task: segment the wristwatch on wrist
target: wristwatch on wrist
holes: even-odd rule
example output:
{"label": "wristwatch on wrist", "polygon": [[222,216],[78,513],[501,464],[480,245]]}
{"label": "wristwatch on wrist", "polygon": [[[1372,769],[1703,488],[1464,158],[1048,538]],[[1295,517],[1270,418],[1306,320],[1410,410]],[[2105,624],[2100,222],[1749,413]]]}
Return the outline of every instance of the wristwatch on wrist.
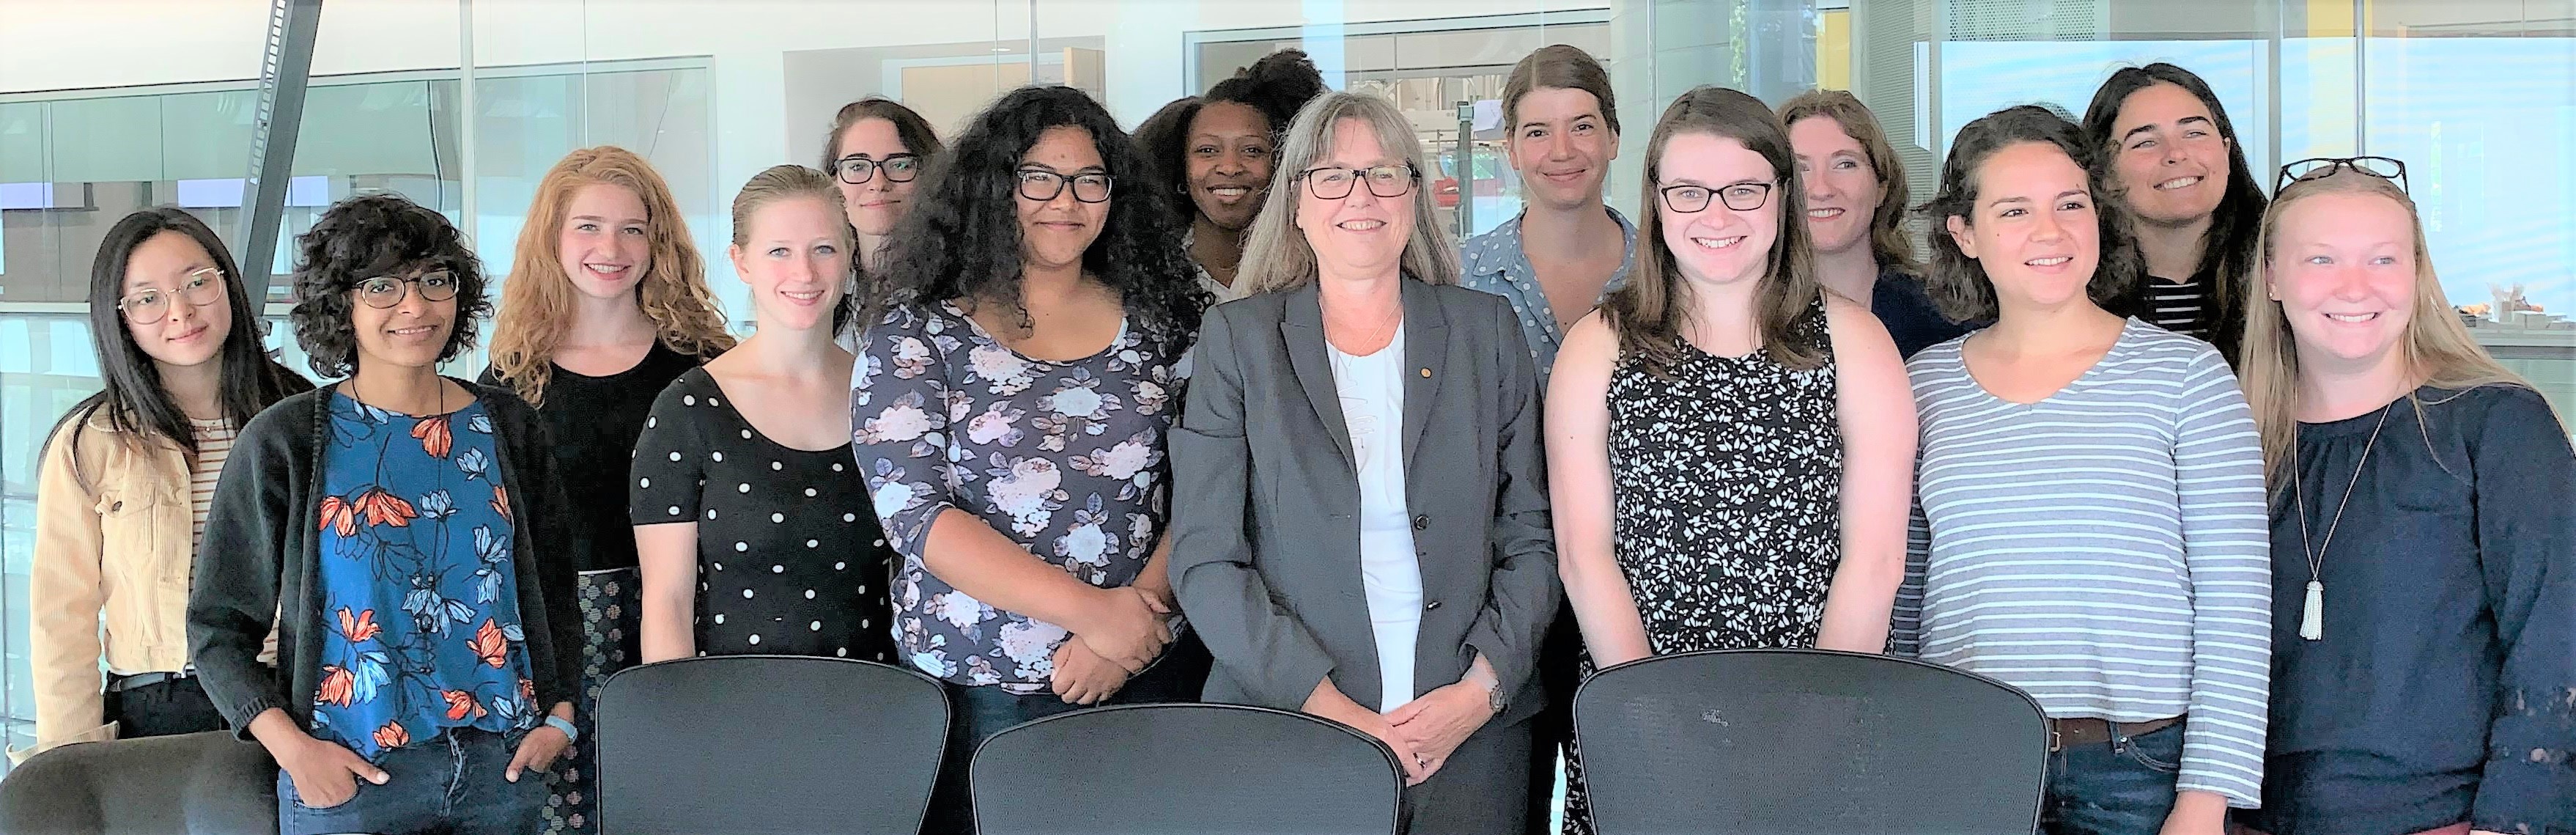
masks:
{"label": "wristwatch on wrist", "polygon": [[1501,714],[1508,704],[1508,695],[1500,689],[1498,680],[1488,674],[1481,674],[1471,670],[1469,679],[1488,689],[1488,705],[1495,714]]}
{"label": "wristwatch on wrist", "polygon": [[568,742],[578,740],[580,733],[576,726],[570,721],[557,716],[549,715],[542,721],[544,725],[555,728],[566,735]]}

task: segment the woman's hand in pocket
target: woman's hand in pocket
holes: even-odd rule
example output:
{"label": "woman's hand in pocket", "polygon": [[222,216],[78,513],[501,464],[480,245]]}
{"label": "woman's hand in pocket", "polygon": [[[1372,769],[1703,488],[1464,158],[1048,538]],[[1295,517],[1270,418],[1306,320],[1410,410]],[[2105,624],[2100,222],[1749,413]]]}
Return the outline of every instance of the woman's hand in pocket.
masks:
{"label": "woman's hand in pocket", "polygon": [[309,808],[325,809],[339,806],[353,799],[357,791],[356,779],[363,778],[376,786],[388,782],[389,775],[348,748],[337,743],[306,736],[306,742],[293,747],[291,753],[277,758],[281,768],[288,773],[299,803]]}

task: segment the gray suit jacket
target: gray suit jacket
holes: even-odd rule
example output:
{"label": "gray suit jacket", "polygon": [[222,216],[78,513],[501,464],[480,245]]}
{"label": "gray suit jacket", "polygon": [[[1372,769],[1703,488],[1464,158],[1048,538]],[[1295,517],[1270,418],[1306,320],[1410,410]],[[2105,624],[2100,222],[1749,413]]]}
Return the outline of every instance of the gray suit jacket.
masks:
{"label": "gray suit jacket", "polygon": [[[1170,572],[1182,607],[1216,659],[1205,698],[1297,710],[1325,677],[1363,706],[1379,705],[1382,687],[1361,569],[1356,466],[1332,374],[1317,290],[1313,286],[1225,303],[1209,310],[1197,345],[1184,413],[1168,444],[1174,479]],[[1561,592],[1550,525],[1534,368],[1508,304],[1498,296],[1408,279],[1402,282],[1406,364],[1402,445],[1424,598],[1415,663],[1414,697],[1462,678],[1478,652],[1486,656],[1513,702],[1502,720],[1514,720],[1539,708],[1532,670],[1540,638],[1559,607]]]}

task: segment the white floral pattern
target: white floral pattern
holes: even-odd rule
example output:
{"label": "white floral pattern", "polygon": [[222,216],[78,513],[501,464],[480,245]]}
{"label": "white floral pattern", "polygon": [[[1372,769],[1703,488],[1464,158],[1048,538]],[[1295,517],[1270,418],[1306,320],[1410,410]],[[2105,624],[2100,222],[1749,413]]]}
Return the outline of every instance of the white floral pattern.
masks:
{"label": "white floral pattern", "polygon": [[1132,584],[1152,552],[1167,514],[1164,443],[1181,383],[1174,363],[1141,335],[1123,327],[1110,348],[1080,361],[1054,362],[1023,357],[984,332],[954,305],[895,307],[868,335],[852,379],[853,448],[890,541],[903,560],[895,581],[895,638],[914,666],[934,676],[969,685],[998,685],[1021,695],[1045,692],[1053,675],[1052,656],[1069,634],[1062,627],[992,607],[942,582],[924,568],[922,550],[933,519],[952,506],[974,514],[1039,558],[1096,587]]}

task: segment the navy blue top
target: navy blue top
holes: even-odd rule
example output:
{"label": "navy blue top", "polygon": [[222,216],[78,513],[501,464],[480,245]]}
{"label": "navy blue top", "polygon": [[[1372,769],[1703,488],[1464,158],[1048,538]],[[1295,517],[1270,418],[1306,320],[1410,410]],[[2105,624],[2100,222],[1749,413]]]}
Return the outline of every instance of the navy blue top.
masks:
{"label": "navy blue top", "polygon": [[324,496],[319,507],[322,597],[328,630],[313,725],[318,736],[338,740],[372,761],[388,750],[428,741],[446,728],[469,727],[495,732],[525,730],[538,722],[512,561],[514,524],[499,473],[491,419],[478,400],[450,414],[416,417],[389,412],[334,392],[329,399],[330,443],[324,453]]}
{"label": "navy blue top", "polygon": [[1930,300],[1919,278],[1890,267],[1883,268],[1873,286],[1870,308],[1889,332],[1904,358],[1910,358],[1923,349],[1969,333],[1974,328],[1952,322],[1943,316]]}
{"label": "navy blue top", "polygon": [[[2309,574],[2297,502],[2289,489],[2278,490],[2271,505],[2275,608],[2270,730],[2262,806],[2250,822],[2275,835],[2412,833],[2469,820],[2476,829],[2509,832],[2576,831],[2576,704],[2576,460],[2566,433],[2540,395],[2522,387],[2488,386],[2460,392],[2426,387],[2369,415],[2299,428],[2297,474],[2304,499],[2308,543],[2321,544],[2349,484],[2352,495],[2322,561],[2322,639],[2309,642],[2298,635]],[[2356,483],[2355,472],[2384,411],[2386,422]]]}

